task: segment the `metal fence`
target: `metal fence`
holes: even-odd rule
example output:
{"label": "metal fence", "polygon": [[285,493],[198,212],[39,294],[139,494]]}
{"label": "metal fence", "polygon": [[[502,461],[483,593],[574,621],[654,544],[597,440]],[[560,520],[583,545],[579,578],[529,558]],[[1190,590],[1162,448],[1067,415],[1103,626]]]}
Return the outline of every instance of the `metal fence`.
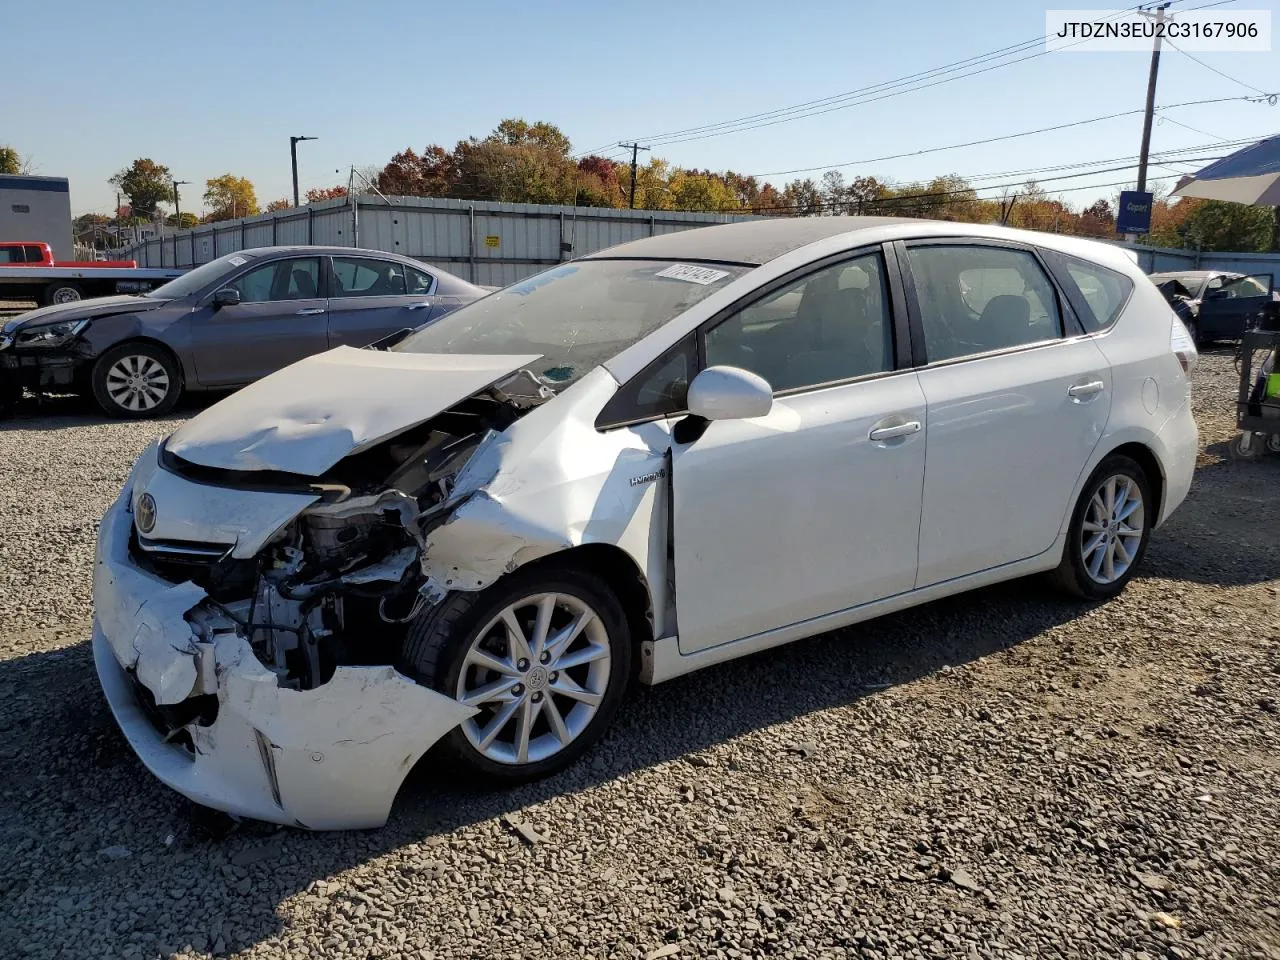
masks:
{"label": "metal fence", "polygon": [[[189,268],[245,248],[293,244],[348,246],[388,251],[428,261],[477,284],[506,286],[557,263],[628,241],[712,224],[757,219],[743,215],[594,208],[409,197],[382,198],[366,194],[353,205],[343,198],[241,219],[203,225],[126,247],[120,255],[148,267]],[[1280,281],[1280,254],[1210,253],[1117,243],[1137,252],[1139,265],[1148,273],[1194,269],[1211,269],[1250,273],[1273,273]]]}
{"label": "metal fence", "polygon": [[122,255],[148,267],[186,268],[200,265],[225,254],[254,247],[296,244],[349,246],[388,251],[427,261],[477,284],[506,286],[555,264],[623,242],[707,225],[755,218],[735,215],[539,205],[408,197],[383,198],[362,195],[355,205],[341,199],[198,227],[127,247]]}
{"label": "metal fence", "polygon": [[1280,253],[1253,253],[1207,252],[1122,244],[1137,252],[1139,266],[1147,273],[1173,272],[1192,270],[1218,270],[1249,274],[1272,274],[1280,282]]}

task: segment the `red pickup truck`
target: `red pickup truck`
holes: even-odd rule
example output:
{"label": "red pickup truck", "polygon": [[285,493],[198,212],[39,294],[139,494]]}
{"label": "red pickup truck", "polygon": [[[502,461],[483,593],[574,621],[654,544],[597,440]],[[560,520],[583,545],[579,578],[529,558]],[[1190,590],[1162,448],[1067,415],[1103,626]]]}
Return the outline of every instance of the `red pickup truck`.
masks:
{"label": "red pickup truck", "polygon": [[56,261],[48,243],[25,241],[0,241],[0,299],[37,300],[45,305],[73,302],[89,297],[145,292],[182,274],[183,270],[138,268],[136,261]]}

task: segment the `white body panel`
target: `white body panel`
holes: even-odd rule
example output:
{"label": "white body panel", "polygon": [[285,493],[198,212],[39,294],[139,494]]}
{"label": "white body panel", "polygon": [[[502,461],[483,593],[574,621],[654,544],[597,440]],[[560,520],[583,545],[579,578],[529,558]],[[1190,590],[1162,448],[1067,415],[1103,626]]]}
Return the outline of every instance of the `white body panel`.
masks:
{"label": "white body panel", "polygon": [[890,416],[918,423],[924,421],[924,398],[915,374],[908,373],[777,399],[769,415],[754,420],[713,422],[695,443],[676,447],[673,458],[675,571],[681,650],[692,652],[910,590],[914,583],[925,453],[924,432],[883,442],[869,440],[871,429]]}
{"label": "white body panel", "polygon": [[[927,446],[917,585],[921,587],[1038,555],[1049,548],[1060,530],[1063,512],[1072,505],[1071,494],[1106,425],[1111,398],[1111,375],[1104,358],[1091,338],[1078,338],[1002,355],[976,358],[920,371],[919,378],[928,405]],[[1075,398],[1068,393],[1074,388],[1089,388]]]}

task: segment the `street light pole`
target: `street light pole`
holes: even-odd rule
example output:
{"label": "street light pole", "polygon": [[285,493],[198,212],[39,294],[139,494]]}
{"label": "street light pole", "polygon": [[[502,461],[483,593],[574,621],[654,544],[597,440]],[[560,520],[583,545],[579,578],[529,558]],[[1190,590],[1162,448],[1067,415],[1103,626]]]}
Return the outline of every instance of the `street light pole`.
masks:
{"label": "street light pole", "polygon": [[303,141],[316,140],[316,137],[300,136],[290,136],[293,193],[294,205],[296,207],[300,205],[299,195],[298,178],[297,157],[296,148],[298,143]]}
{"label": "street light pole", "polygon": [[178,187],[181,185],[188,185],[190,181],[182,181],[172,180],[175,209],[175,216],[176,226],[180,229],[182,225]]}

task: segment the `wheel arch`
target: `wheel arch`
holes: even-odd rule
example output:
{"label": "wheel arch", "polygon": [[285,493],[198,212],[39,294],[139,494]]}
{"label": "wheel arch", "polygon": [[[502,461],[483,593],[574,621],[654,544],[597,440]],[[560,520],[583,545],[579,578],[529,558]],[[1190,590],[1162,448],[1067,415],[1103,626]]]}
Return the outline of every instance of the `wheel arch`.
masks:
{"label": "wheel arch", "polygon": [[1155,519],[1160,517],[1165,495],[1166,479],[1163,465],[1152,449],[1148,446],[1136,441],[1132,441],[1120,445],[1107,452],[1106,457],[1119,455],[1128,457],[1136,462],[1146,474],[1154,501],[1152,515]]}
{"label": "wheel arch", "polygon": [[[1110,456],[1118,455],[1127,456],[1138,464],[1147,476],[1155,502],[1152,517],[1160,518],[1166,494],[1167,474],[1160,456],[1156,449],[1158,439],[1152,436],[1125,435],[1106,438],[1096,447],[1093,455],[1081,471],[1074,486],[1070,500],[1066,505],[1060,529],[1060,537],[1066,536],[1076,506],[1087,482],[1099,465]],[[1153,521],[1153,528],[1159,524]]]}
{"label": "wheel arch", "polygon": [[179,389],[185,390],[189,379],[188,374],[180,354],[171,346],[163,341],[141,333],[128,336],[110,345],[101,351],[94,361],[95,366],[109,352],[131,344],[145,344],[159,349],[165,352],[174,363],[178,371],[180,380]]}
{"label": "wheel arch", "polygon": [[623,608],[631,638],[633,665],[632,678],[638,677],[642,651],[645,643],[654,639],[653,599],[648,580],[632,556],[620,547],[609,543],[591,542],[551,553],[516,568],[523,573],[539,568],[568,567],[600,576],[614,592]]}

